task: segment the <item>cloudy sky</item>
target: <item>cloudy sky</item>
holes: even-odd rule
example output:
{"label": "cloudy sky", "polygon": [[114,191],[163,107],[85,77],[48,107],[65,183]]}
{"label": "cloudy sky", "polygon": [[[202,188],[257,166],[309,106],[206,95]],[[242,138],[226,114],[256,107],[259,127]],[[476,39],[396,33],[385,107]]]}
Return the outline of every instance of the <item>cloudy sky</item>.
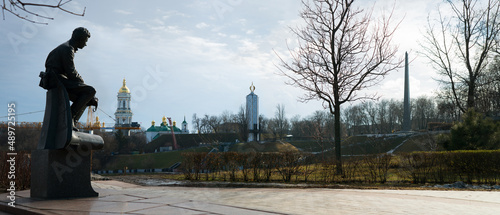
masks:
{"label": "cloudy sky", "polygon": [[[55,9],[33,8],[33,11],[51,16],[55,20],[44,20],[48,25],[32,24],[8,14],[0,22],[0,103],[5,105],[1,120],[5,122],[7,113],[6,103],[16,102],[18,114],[37,112],[18,116],[19,121],[42,122],[46,91],[38,86],[38,73],[44,70],[44,63],[48,53],[55,47],[69,39],[74,28],[81,26],[88,28],[92,35],[84,49],[78,51],[75,56],[75,66],[86,82],[96,88],[101,110],[96,113],[108,126],[115,123],[107,114],[114,116],[117,101],[116,97],[124,77],[132,94],[133,121],[140,122],[143,127],[149,127],[152,120],[159,122],[163,116],[171,117],[180,123],[185,115],[191,129],[191,115],[219,115],[223,112],[237,113],[249,91],[249,86],[253,83],[260,100],[260,113],[267,117],[273,117],[277,104],[283,104],[288,118],[297,115],[305,117],[322,108],[321,101],[301,103],[296,99],[304,92],[285,84],[287,79],[279,75],[277,53],[287,59],[287,44],[292,47],[296,39],[289,30],[289,26],[301,26],[303,21],[298,16],[302,6],[300,0],[261,0],[155,1],[140,2],[128,0],[112,1],[89,1],[75,0],[64,6],[69,10],[80,13],[86,7],[85,17],[71,15]],[[394,18],[402,21],[394,39],[402,57],[407,50],[412,60],[410,69],[411,97],[432,96],[438,84],[431,78],[436,76],[426,59],[417,54],[428,14],[436,10],[442,2],[430,0],[417,1],[413,0],[387,1],[378,0],[375,5],[376,13],[395,4]],[[386,99],[403,99],[404,68],[391,74],[380,85],[369,89]],[[374,1],[359,1],[361,6],[374,6]],[[86,113],[79,121],[86,121]]]}

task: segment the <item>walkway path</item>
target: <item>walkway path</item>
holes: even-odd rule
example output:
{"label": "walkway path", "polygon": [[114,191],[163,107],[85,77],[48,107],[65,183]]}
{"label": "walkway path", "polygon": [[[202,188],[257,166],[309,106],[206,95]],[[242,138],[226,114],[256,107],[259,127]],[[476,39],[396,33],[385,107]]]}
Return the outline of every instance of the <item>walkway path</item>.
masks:
{"label": "walkway path", "polygon": [[[310,188],[304,189],[250,188],[205,188],[183,187],[145,187],[117,181],[97,181],[92,183],[96,191],[101,194],[98,198],[73,199],[69,200],[34,200],[29,198],[29,191],[21,191],[17,193],[16,209],[28,210],[35,214],[162,214],[305,214],[467,214],[500,214],[500,192],[476,191],[442,191],[420,190],[367,190]],[[0,211],[5,211],[7,207],[4,193],[0,200]]]}

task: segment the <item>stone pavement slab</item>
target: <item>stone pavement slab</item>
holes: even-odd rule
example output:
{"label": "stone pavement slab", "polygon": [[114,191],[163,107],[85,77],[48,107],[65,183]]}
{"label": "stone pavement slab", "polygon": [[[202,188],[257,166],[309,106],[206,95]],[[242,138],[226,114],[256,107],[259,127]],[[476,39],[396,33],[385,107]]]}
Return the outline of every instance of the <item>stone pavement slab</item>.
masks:
{"label": "stone pavement slab", "polygon": [[[460,214],[500,214],[500,191],[447,191],[425,190],[368,190],[315,188],[297,189],[267,188],[210,188],[188,187],[147,187],[116,181],[97,181],[91,183],[100,196],[93,198],[48,200],[29,199],[29,190],[17,192],[16,205],[17,211],[7,211],[13,213],[25,214],[29,212],[33,214],[197,214],[297,214]],[[1,194],[0,211],[6,211],[7,206],[5,194]]]}

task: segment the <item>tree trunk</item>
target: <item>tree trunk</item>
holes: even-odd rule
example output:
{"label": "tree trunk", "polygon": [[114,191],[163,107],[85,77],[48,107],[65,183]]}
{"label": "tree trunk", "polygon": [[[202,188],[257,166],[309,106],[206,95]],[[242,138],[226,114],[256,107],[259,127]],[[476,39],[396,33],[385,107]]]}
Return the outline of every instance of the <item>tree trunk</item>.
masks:
{"label": "tree trunk", "polygon": [[475,97],[474,97],[476,86],[475,82],[476,82],[475,78],[474,77],[470,77],[470,81],[468,90],[467,101],[467,106],[465,111],[466,111],[472,108],[475,108]]}
{"label": "tree trunk", "polygon": [[334,125],[335,135],[334,139],[335,143],[335,148],[336,166],[336,173],[340,175],[344,174],[343,173],[342,169],[341,152],[341,134],[340,115],[340,106],[337,102],[334,106],[335,112],[335,127]]}

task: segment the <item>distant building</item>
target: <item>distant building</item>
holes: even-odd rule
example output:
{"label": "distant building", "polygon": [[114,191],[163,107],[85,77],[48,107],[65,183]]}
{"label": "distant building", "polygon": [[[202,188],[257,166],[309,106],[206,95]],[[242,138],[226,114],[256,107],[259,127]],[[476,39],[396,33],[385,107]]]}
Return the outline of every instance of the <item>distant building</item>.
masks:
{"label": "distant building", "polygon": [[248,119],[248,127],[249,133],[247,142],[255,141],[259,141],[260,140],[259,135],[260,131],[258,118],[258,96],[254,93],[255,89],[255,87],[252,82],[252,84],[250,88],[251,93],[246,97],[246,112]]}
{"label": "distant building", "polygon": [[130,127],[132,123],[132,116],[133,114],[130,107],[131,95],[129,88],[126,85],[126,81],[127,80],[123,79],[123,84],[121,88],[119,90],[117,97],[118,102],[117,107],[117,109],[115,113],[115,127]]}
{"label": "distant building", "polygon": [[182,128],[181,132],[184,134],[189,134],[188,126],[188,122],[187,124],[186,119],[184,115],[184,119],[181,126],[182,126]]}
{"label": "distant building", "polygon": [[[162,122],[159,126],[155,126],[155,121],[152,121],[152,125],[146,131],[146,140],[148,144],[150,142],[162,135],[172,135],[172,132],[171,127],[167,122],[167,118],[163,115]],[[178,128],[175,121],[173,123],[173,128],[174,134],[189,134],[189,130],[187,129],[188,125],[184,118],[184,120],[182,123],[182,129]]]}

